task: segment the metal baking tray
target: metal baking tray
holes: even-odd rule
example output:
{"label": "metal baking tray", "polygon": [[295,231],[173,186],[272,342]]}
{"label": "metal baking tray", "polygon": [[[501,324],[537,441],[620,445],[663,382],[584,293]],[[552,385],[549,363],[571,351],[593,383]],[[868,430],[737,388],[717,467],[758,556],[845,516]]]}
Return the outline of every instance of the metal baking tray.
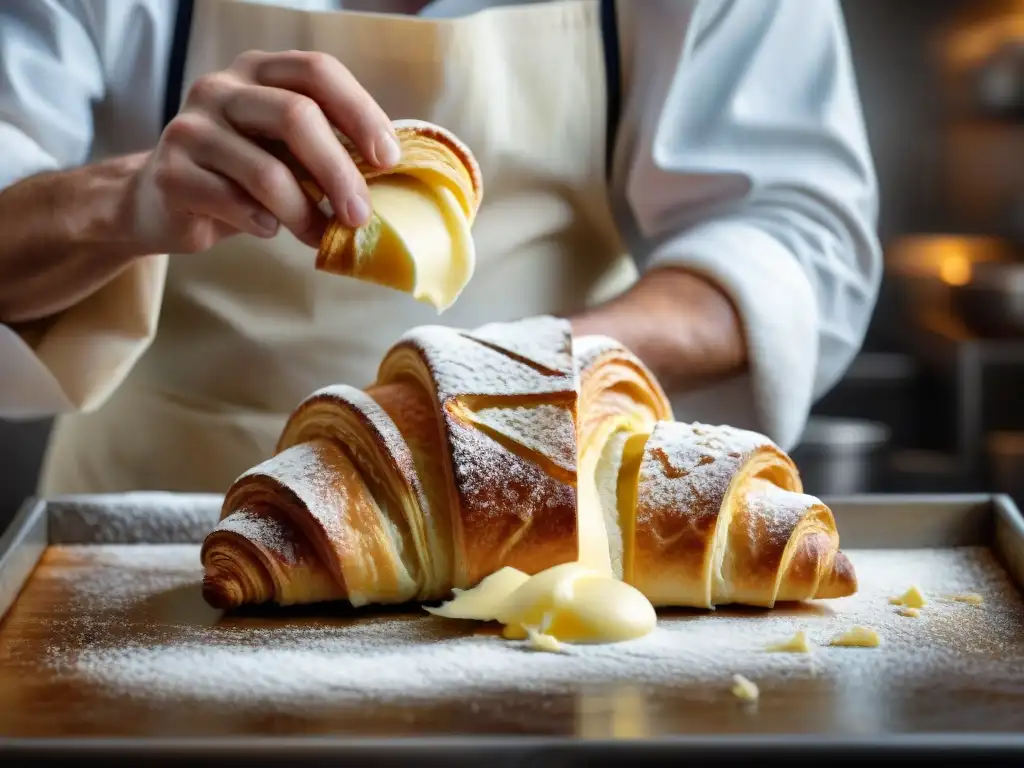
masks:
{"label": "metal baking tray", "polygon": [[[447,764],[593,765],[623,761],[740,760],[775,757],[808,762],[826,756],[998,758],[1021,765],[1024,748],[1024,518],[1006,496],[871,496],[825,499],[836,515],[844,549],[852,555],[866,593],[850,621],[884,615],[883,646],[873,649],[820,648],[824,672],[794,673],[805,660],[771,655],[758,703],[743,703],[728,691],[731,668],[715,669],[723,657],[698,654],[691,666],[667,663],[664,680],[620,682],[567,683],[549,690],[494,687],[436,699],[411,694],[385,703],[337,703],[313,715],[295,710],[261,711],[255,698],[246,712],[164,694],[142,698],[95,690],[91,682],[55,674],[42,662],[55,656],[79,664],[104,632],[136,650],[154,639],[151,613],[119,613],[118,597],[174,575],[182,562],[198,571],[198,544],[217,521],[221,496],[155,493],[28,500],[0,542],[0,762],[28,756],[158,762],[219,758],[294,765],[344,760],[399,764],[441,759]],[[777,621],[780,629],[820,620],[811,614],[781,607],[770,613],[751,611],[681,612],[661,618],[684,645],[724,621],[747,622],[728,638],[752,636],[763,621]],[[338,627],[396,620],[402,613],[307,609],[246,614],[231,620],[231,630],[307,631],[321,621]],[[896,617],[878,584],[865,586],[878,562],[894,574],[905,561],[906,574],[885,585],[894,594],[920,579],[935,613],[930,619]],[[986,599],[976,607],[929,591],[928,578],[946,579],[941,562],[963,554],[964,589],[976,587]],[[108,659],[124,658],[125,664],[100,671],[124,681],[131,658],[108,647]],[[524,653],[521,666],[527,676],[556,662]],[[758,680],[758,662],[750,653],[735,656],[745,675]],[[212,663],[195,678],[225,679]],[[915,563],[928,561],[930,572],[915,571]],[[645,670],[659,668],[648,653]]]}

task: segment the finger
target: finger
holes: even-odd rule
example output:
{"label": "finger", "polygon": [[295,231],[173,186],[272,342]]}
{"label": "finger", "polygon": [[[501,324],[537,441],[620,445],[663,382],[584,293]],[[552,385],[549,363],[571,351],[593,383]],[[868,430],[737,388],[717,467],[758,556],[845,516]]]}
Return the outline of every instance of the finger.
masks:
{"label": "finger", "polygon": [[170,167],[161,177],[161,186],[176,207],[191,214],[212,218],[228,225],[234,229],[261,238],[272,238],[279,230],[279,222],[274,216],[236,184],[228,179],[198,166],[185,159],[177,163],[169,163]]}
{"label": "finger", "polygon": [[304,242],[316,248],[326,225],[326,219],[300,187],[295,177],[282,162],[244,137],[198,113],[182,112],[165,129],[164,140],[179,145],[198,166],[225,176],[237,184]]}
{"label": "finger", "polygon": [[400,159],[400,149],[389,117],[346,67],[338,59],[322,53],[295,51],[279,54],[266,54],[256,60],[254,67],[254,79],[261,84],[290,90],[308,96],[316,101],[330,122],[349,138],[368,161],[383,168],[393,167]]}
{"label": "finger", "polygon": [[283,141],[290,151],[326,194],[338,218],[348,226],[359,227],[367,223],[371,208],[370,199],[365,180],[335,135],[319,106],[309,97],[287,90],[265,86],[244,86],[237,89],[224,101],[223,114],[232,125],[242,131]]}

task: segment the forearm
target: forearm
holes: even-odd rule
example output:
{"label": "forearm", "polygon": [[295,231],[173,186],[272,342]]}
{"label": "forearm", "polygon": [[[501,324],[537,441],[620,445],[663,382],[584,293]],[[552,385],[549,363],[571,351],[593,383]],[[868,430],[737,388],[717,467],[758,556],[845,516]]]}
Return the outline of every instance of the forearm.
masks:
{"label": "forearm", "polygon": [[686,393],[745,372],[748,364],[747,346],[740,317],[728,295],[712,282],[692,271],[669,267],[653,270],[645,275],[628,291],[606,303],[571,318],[574,335],[601,334],[613,337],[632,351],[650,368],[666,390],[672,394]]}
{"label": "forearm", "polygon": [[136,257],[144,255],[139,244],[131,240],[131,191],[137,171],[147,158],[144,153],[84,166],[73,170],[42,174],[22,180],[0,193],[0,322],[11,324],[24,323],[58,313],[93,293],[113,278]]}

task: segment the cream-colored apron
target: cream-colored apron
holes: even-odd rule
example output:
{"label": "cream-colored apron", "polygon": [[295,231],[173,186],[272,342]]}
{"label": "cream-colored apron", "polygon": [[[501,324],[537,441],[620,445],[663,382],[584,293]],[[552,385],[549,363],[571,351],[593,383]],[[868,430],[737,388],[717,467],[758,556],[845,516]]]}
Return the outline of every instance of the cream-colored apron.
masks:
{"label": "cream-colored apron", "polygon": [[159,329],[150,349],[99,411],[62,417],[55,427],[41,482],[42,494],[104,492],[143,489],[223,492],[238,474],[269,456],[285,419],[302,398],[320,386],[343,381],[361,387],[372,382],[383,353],[408,327],[436,322],[463,327],[545,313],[565,313],[627,285],[635,276],[613,223],[605,177],[606,85],[598,2],[587,0],[498,7],[461,18],[446,20],[333,11],[308,12],[229,0],[198,0],[194,11],[185,86],[202,73],[225,68],[244,50],[314,49],[338,56],[393,118],[421,118],[449,127],[472,147],[483,169],[485,197],[473,231],[478,251],[477,273],[456,305],[441,317],[405,294],[313,271],[314,252],[285,232],[270,241],[239,235],[200,255],[173,255],[169,257]]}

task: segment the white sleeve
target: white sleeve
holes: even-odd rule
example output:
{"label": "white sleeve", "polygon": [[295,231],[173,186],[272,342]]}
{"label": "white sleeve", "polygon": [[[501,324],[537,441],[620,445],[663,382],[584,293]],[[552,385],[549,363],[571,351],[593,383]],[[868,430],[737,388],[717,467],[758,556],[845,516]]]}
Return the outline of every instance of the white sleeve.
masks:
{"label": "white sleeve", "polygon": [[786,448],[798,441],[812,403],[838,381],[860,347],[877,297],[882,265],[875,229],[877,186],[838,0],[702,1],[686,19],[686,4],[664,1],[637,4],[623,127],[635,133],[618,172],[641,245],[637,259],[643,271],[662,265],[681,265],[706,274],[725,288],[740,309],[750,351],[750,374],[739,380],[685,399],[681,418],[724,421],[761,430]]}
{"label": "white sleeve", "polygon": [[87,159],[93,140],[93,103],[102,99],[105,93],[104,76],[101,60],[83,12],[82,3],[67,3],[54,0],[5,0],[0,6],[0,147],[0,190],[26,177],[40,172],[78,165]]}
{"label": "white sleeve", "polygon": [[[108,3],[77,0],[1,0],[0,5],[0,192],[22,179],[41,172],[74,167],[88,161],[94,144],[93,107],[107,95],[103,46],[118,43],[116,25],[134,9],[124,0]],[[73,410],[89,410],[99,405],[141,353],[151,330],[153,296],[162,288],[164,263],[159,258],[140,261],[105,289],[57,318],[50,331],[34,339],[0,323],[0,419],[39,418]],[[95,310],[115,293],[119,301],[116,311]]]}

